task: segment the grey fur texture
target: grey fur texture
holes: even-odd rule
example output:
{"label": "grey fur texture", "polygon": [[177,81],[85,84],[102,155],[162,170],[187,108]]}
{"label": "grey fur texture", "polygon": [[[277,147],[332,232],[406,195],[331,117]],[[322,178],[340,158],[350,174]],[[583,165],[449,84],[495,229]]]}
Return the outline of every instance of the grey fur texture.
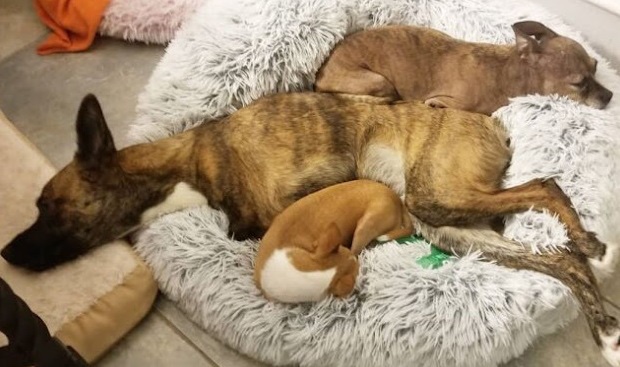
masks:
{"label": "grey fur texture", "polygon": [[[567,289],[553,278],[526,271],[514,271],[478,260],[485,255],[476,253],[453,261],[438,270],[421,269],[414,261],[429,251],[426,243],[403,245],[390,243],[368,249],[361,257],[362,269],[354,295],[346,300],[329,299],[314,305],[287,306],[269,303],[262,298],[252,282],[252,264],[257,244],[250,242],[236,242],[226,237],[226,217],[205,207],[167,215],[146,228],[138,237],[137,249],[155,271],[161,289],[197,323],[229,345],[257,359],[277,365],[374,367],[407,366],[494,366],[520,354],[539,335],[551,332],[575,318],[577,309]],[[583,41],[579,34],[542,9],[524,1],[480,0],[249,0],[209,0],[178,33],[139,99],[138,118],[130,132],[135,141],[153,140],[185,130],[205,120],[225,115],[265,94],[310,88],[315,73],[335,43],[350,31],[375,25],[403,23],[431,26],[463,39],[501,43],[514,42],[510,24],[522,19],[540,20],[557,32]],[[505,184],[511,186],[536,177],[555,177],[574,202],[587,228],[595,231],[613,250],[597,269],[613,269],[620,236],[620,205],[617,185],[620,181],[619,122],[620,103],[614,98],[606,111],[599,111],[556,97],[529,96],[518,98],[495,114],[503,120],[511,137],[514,156]],[[553,250],[567,239],[561,225],[548,214],[526,213],[509,218],[506,234],[534,251]],[[593,53],[599,60],[599,80],[611,90],[620,91],[620,79],[599,56]]]}

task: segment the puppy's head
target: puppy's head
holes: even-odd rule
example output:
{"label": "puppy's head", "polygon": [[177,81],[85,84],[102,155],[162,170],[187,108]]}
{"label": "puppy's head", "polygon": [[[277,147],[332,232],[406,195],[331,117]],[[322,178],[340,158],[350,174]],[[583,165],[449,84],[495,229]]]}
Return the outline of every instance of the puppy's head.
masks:
{"label": "puppy's head", "polygon": [[331,224],[328,228],[312,245],[311,251],[303,246],[292,246],[276,249],[265,263],[261,270],[259,284],[266,297],[280,302],[287,303],[316,302],[331,294],[340,297],[345,297],[353,291],[359,267],[357,260],[350,250],[342,245],[342,236],[335,224]]}
{"label": "puppy's head", "polygon": [[94,96],[89,95],[82,101],[76,123],[78,142],[78,149],[72,162],[54,176],[44,187],[36,203],[39,213],[35,223],[14,238],[1,252],[2,257],[12,264],[39,271],[43,270],[76,257],[91,248],[112,240],[128,227],[127,215],[134,189],[128,187],[122,171],[115,161],[116,151],[112,137],[105,121],[99,104]]}
{"label": "puppy's head", "polygon": [[530,84],[539,86],[535,92],[543,94],[557,94],[568,97],[574,100],[599,109],[606,107],[614,93],[602,86],[595,78],[597,60],[589,56],[583,47],[577,42],[569,38],[559,35],[542,24],[534,21],[525,21],[513,24],[516,40],[517,50],[521,59],[536,71],[527,76],[538,80],[528,80]]}

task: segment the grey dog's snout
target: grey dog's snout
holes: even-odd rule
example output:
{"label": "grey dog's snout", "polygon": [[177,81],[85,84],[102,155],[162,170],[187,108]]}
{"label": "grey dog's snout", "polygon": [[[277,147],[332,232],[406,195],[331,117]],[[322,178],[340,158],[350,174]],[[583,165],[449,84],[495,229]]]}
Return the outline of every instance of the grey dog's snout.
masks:
{"label": "grey dog's snout", "polygon": [[[589,99],[593,100],[594,103],[593,106],[602,109],[606,107],[609,103],[613,96],[613,92],[601,85],[598,81],[594,80],[590,93]],[[593,105],[588,103],[586,104]]]}
{"label": "grey dog's snout", "polygon": [[613,92],[609,91],[611,90],[604,89],[602,93],[601,94],[601,102],[603,103],[603,107],[607,106],[607,105],[611,100],[613,96]]}

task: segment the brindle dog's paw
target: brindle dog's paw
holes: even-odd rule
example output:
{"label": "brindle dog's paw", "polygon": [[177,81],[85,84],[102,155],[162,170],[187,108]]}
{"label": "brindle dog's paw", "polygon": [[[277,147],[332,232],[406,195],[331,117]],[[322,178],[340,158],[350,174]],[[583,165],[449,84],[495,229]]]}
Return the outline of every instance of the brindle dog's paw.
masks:
{"label": "brindle dog's paw", "polygon": [[620,330],[617,326],[605,332],[600,334],[601,348],[602,353],[604,357],[610,365],[616,367],[620,367]]}
{"label": "brindle dog's paw", "polygon": [[588,231],[582,238],[576,239],[575,243],[577,246],[587,257],[599,260],[602,260],[606,253],[607,245],[602,242],[597,238],[595,233]]}

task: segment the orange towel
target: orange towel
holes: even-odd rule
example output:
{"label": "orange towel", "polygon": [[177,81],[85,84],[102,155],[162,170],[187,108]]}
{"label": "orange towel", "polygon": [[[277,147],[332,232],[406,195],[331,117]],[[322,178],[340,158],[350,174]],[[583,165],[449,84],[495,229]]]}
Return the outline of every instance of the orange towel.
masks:
{"label": "orange towel", "polygon": [[38,46],[37,50],[38,54],[43,55],[59,52],[68,52],[81,51],[86,49],[92,44],[105,9],[110,0],[35,0],[34,2],[37,13],[43,23],[50,28],[53,33],[42,43]]}

